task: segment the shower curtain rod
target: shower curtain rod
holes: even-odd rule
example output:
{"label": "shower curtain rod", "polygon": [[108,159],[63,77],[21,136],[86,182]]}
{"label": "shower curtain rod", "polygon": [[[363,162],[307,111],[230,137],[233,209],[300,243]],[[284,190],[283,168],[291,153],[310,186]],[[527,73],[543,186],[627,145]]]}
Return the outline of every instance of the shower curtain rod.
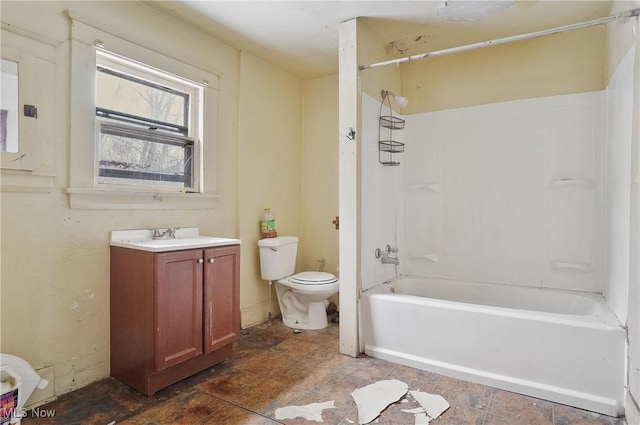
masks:
{"label": "shower curtain rod", "polygon": [[395,64],[438,56],[491,46],[552,34],[601,24],[623,18],[637,17],[640,16],[640,8],[636,8],[619,13],[618,14],[579,23],[556,27],[544,30],[512,36],[450,48],[419,54],[401,58],[365,65],[359,66],[359,70],[361,70]]}

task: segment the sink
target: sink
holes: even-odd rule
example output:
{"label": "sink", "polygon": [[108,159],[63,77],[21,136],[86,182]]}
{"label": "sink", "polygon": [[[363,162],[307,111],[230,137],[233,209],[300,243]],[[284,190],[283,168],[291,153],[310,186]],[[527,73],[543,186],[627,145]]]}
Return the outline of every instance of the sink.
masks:
{"label": "sink", "polygon": [[[217,237],[201,236],[198,228],[177,228],[175,234],[175,238],[159,239],[153,239],[154,229],[134,230],[123,230],[111,231],[111,238],[110,245],[121,247],[154,252],[160,252],[211,247],[231,245],[237,245],[241,243],[239,239]],[[159,229],[162,233],[167,229]]]}
{"label": "sink", "polygon": [[216,246],[237,244],[237,242],[231,244],[232,239],[213,237],[208,237],[203,236],[196,238],[187,238],[165,239],[143,241],[130,243],[131,245],[135,245],[138,249],[142,249],[156,252],[180,249],[202,248],[212,246]]}

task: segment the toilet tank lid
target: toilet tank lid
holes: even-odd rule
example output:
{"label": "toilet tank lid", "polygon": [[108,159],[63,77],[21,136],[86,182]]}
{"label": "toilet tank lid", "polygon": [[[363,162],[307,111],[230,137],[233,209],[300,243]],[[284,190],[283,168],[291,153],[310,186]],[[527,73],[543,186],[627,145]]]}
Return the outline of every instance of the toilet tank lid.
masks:
{"label": "toilet tank lid", "polygon": [[280,237],[260,239],[258,242],[258,247],[271,247],[282,246],[287,244],[296,243],[298,242],[298,237],[292,236],[280,236]]}

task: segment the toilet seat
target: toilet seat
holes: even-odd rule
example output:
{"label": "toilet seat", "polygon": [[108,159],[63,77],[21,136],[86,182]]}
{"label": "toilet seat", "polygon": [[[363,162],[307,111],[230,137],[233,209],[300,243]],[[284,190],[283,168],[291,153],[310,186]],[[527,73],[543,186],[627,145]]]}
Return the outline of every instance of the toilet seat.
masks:
{"label": "toilet seat", "polygon": [[338,279],[333,275],[329,273],[316,271],[305,271],[294,275],[290,278],[290,282],[303,285],[319,285],[335,283]]}

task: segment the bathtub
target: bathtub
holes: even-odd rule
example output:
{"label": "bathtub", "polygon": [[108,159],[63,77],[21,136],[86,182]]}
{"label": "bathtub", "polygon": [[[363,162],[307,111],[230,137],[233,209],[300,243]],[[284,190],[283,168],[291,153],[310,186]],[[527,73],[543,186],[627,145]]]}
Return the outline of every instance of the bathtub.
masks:
{"label": "bathtub", "polygon": [[403,277],[362,292],[360,301],[362,341],[365,353],[370,356],[458,378],[613,416],[622,416],[625,386],[626,332],[600,295],[515,286]]}

